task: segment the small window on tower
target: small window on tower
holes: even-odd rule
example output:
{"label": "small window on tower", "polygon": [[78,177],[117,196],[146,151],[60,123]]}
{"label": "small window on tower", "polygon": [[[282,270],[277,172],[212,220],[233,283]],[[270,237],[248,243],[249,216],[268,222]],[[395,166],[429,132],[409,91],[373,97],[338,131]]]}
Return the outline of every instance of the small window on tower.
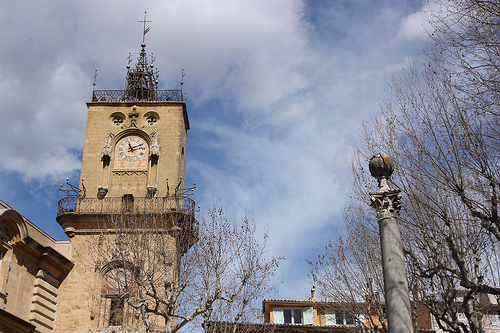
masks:
{"label": "small window on tower", "polygon": [[155,125],[157,122],[157,118],[154,116],[149,116],[146,121],[147,121],[147,123],[151,126]]}
{"label": "small window on tower", "polygon": [[114,327],[127,325],[131,324],[133,310],[126,301],[134,296],[134,286],[131,282],[131,276],[129,271],[124,269],[121,267],[117,267],[110,270],[104,275],[101,293],[101,298],[100,313],[99,326],[104,327]]}
{"label": "small window on tower", "polygon": [[160,115],[156,112],[152,110],[150,110],[143,114],[143,122],[148,125],[151,126],[155,126],[160,119]]}
{"label": "small window on tower", "polygon": [[134,196],[131,194],[124,194],[122,198],[123,209],[126,211],[130,211],[133,210],[134,206]]}
{"label": "small window on tower", "polygon": [[110,123],[114,126],[120,126],[123,124],[126,117],[124,113],[120,112],[113,112],[113,113],[109,115],[109,119]]}
{"label": "small window on tower", "polygon": [[123,123],[123,119],[120,117],[115,117],[113,120],[113,122],[115,126],[119,126]]}

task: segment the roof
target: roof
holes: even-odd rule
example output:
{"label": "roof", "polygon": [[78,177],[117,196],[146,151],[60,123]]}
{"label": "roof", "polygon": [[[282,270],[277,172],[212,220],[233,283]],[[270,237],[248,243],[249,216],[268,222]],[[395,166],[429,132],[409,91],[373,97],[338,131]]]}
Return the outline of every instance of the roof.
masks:
{"label": "roof", "polygon": [[[264,299],[262,303],[263,303],[263,307],[266,304],[272,304],[270,303],[279,304],[290,304],[318,306],[331,306],[335,305],[339,306],[344,305],[351,304],[353,303],[346,302],[324,301],[313,300],[309,299],[301,300],[290,300],[270,299]],[[355,304],[359,305],[363,305],[366,303],[362,302],[358,302]]]}

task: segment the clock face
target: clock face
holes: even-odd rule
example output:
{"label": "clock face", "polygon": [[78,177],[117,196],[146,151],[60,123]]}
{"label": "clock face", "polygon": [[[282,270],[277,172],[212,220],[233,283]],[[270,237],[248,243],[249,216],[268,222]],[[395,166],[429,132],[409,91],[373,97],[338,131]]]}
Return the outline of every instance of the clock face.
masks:
{"label": "clock face", "polygon": [[114,169],[141,169],[147,167],[148,145],[146,141],[142,138],[138,136],[127,136],[119,141],[116,146],[115,162]]}

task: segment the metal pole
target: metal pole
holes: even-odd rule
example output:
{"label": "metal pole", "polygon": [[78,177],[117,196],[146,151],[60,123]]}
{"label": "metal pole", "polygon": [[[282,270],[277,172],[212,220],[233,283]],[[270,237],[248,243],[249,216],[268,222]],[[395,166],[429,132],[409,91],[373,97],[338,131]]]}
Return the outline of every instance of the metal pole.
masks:
{"label": "metal pole", "polygon": [[379,181],[380,190],[376,193],[371,193],[371,206],[376,209],[380,233],[382,256],[382,260],[388,329],[389,333],[412,333],[413,329],[408,285],[405,268],[402,243],[399,224],[399,212],[401,205],[401,195],[399,190],[391,190],[387,183],[388,177],[392,174],[393,168],[393,164],[392,160],[389,156],[382,154],[378,154],[373,156],[370,162],[370,171]]}

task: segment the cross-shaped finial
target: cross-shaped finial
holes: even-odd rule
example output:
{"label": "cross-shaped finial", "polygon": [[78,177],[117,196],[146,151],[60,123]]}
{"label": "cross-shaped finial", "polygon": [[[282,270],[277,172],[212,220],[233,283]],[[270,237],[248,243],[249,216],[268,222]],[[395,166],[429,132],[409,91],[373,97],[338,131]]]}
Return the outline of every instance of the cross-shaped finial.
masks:
{"label": "cross-shaped finial", "polygon": [[145,37],[146,33],[150,30],[150,28],[149,26],[146,30],[146,22],[153,22],[151,21],[147,21],[146,18],[147,13],[145,10],[144,15],[144,20],[142,21],[138,21],[138,23],[141,23],[142,22],[144,26],[143,27],[143,43],[145,43]]}

